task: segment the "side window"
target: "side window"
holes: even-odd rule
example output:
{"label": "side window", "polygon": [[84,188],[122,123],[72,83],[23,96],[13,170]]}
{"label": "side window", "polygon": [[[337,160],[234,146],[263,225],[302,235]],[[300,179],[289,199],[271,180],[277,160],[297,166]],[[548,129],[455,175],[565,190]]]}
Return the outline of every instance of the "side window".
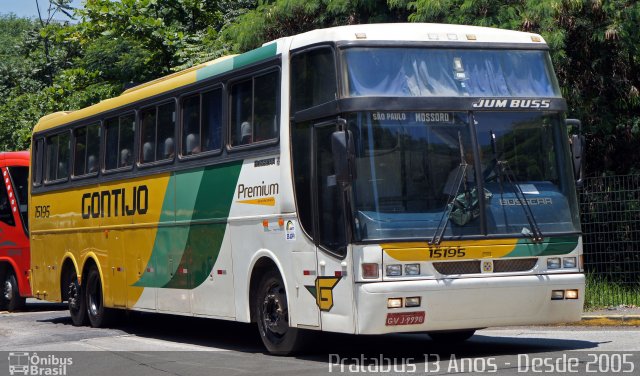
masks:
{"label": "side window", "polygon": [[33,170],[32,177],[32,181],[34,186],[38,186],[42,184],[44,167],[43,166],[44,145],[44,141],[41,137],[34,142],[34,149],[32,155],[32,166]]}
{"label": "side window", "polygon": [[63,132],[46,138],[46,165],[47,167],[45,180],[49,182],[59,180],[66,179],[69,174],[70,141],[69,132]]}
{"label": "side window", "polygon": [[135,114],[129,114],[122,116],[105,119],[105,136],[106,140],[105,155],[105,170],[109,170],[132,166],[133,160],[134,133],[135,127]]}
{"label": "side window", "polygon": [[215,90],[190,96],[185,98],[182,103],[182,155],[192,155],[207,151],[220,150],[222,145],[221,138],[221,132],[222,92],[220,88]]}
{"label": "side window", "polygon": [[175,132],[175,105],[173,102],[141,110],[141,138],[140,163],[149,163],[157,161],[173,159],[175,154],[175,142],[174,138]]}
{"label": "side window", "polygon": [[99,124],[96,123],[85,127],[77,128],[74,132],[74,139],[75,145],[74,149],[75,153],[74,160],[74,176],[81,176],[83,175],[97,173],[98,169],[99,153],[101,132]]}
{"label": "side window", "polygon": [[296,112],[308,108],[322,104],[336,99],[337,95],[336,73],[335,68],[334,57],[332,49],[328,48],[320,48],[294,55],[291,60],[291,100],[292,112]]}
{"label": "side window", "polygon": [[0,193],[0,221],[6,224],[11,226],[15,226],[15,221],[12,213],[11,206],[8,195],[7,190],[6,184],[1,184]]}
{"label": "side window", "polygon": [[278,113],[279,82],[279,71],[255,76],[249,79],[231,85],[231,109],[230,140],[231,146],[237,146],[275,139],[278,135],[278,126],[279,122]]}

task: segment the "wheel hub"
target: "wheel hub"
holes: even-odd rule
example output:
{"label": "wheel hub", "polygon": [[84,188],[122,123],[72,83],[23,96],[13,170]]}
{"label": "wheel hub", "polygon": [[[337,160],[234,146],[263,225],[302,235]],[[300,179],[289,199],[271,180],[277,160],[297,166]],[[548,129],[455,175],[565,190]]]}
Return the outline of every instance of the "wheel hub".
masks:
{"label": "wheel hub", "polygon": [[263,321],[265,329],[277,335],[284,335],[288,327],[286,308],[280,294],[273,289],[267,293],[263,302],[262,310]]}
{"label": "wheel hub", "polygon": [[69,308],[73,310],[78,310],[79,308],[79,297],[77,285],[73,282],[71,282],[69,286],[69,299],[68,297]]}
{"label": "wheel hub", "polygon": [[13,287],[10,281],[8,279],[4,281],[3,288],[3,296],[6,300],[10,300],[12,298],[13,294]]}

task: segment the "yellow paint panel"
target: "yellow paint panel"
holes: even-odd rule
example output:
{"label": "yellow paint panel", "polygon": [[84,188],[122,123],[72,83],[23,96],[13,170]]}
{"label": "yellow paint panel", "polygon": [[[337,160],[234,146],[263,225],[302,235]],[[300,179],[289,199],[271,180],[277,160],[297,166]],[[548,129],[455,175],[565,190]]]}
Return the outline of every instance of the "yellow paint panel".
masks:
{"label": "yellow paint panel", "polygon": [[[151,256],[159,221],[174,221],[173,196],[165,206],[165,194],[173,195],[173,190],[166,190],[172,181],[167,173],[148,177],[110,182],[103,185],[93,185],[32,196],[30,211],[32,267],[36,277],[33,281],[34,290],[47,293],[46,300],[60,301],[60,280],[64,255],[73,257],[81,271],[90,255],[96,260],[103,277],[104,298],[106,306],[133,306],[144,288],[130,286],[143,272]],[[48,217],[35,218],[35,206],[48,206]],[[139,196],[146,203],[141,205],[137,203],[134,211],[132,196],[135,188],[136,196],[142,187],[144,193]],[[131,211],[131,215],[123,215],[122,207]],[[101,206],[95,211],[92,204]]]}
{"label": "yellow paint panel", "polygon": [[504,256],[513,251],[518,239],[493,239],[491,240],[451,241],[444,241],[438,245],[430,245],[425,242],[385,243],[380,245],[389,256],[396,260],[405,262],[420,261],[444,261],[487,258],[499,258]]}

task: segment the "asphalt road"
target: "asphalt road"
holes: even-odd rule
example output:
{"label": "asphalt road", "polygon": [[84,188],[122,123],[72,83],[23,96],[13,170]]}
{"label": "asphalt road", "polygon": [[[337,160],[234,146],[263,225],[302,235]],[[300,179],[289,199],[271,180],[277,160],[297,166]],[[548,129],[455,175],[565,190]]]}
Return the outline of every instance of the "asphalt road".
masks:
{"label": "asphalt road", "polygon": [[223,321],[154,314],[134,314],[120,320],[117,327],[105,329],[72,326],[66,306],[31,301],[26,312],[14,313],[0,313],[0,375],[10,374],[9,364],[24,364],[26,357],[19,361],[17,356],[28,354],[31,367],[28,374],[87,375],[293,375],[355,374],[479,374],[517,375],[546,373],[560,374],[640,374],[640,327],[528,327],[483,329],[465,343],[449,345],[434,342],[421,334],[374,336],[355,336],[324,333],[315,337],[309,352],[295,357],[278,357],[265,354],[255,326]]}

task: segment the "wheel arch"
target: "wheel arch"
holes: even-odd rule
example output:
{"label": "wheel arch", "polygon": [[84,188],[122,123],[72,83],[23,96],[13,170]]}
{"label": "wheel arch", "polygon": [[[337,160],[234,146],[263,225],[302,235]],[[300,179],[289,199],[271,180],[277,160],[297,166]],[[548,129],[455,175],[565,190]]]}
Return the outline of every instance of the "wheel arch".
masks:
{"label": "wheel arch", "polygon": [[105,281],[102,269],[99,260],[97,256],[94,252],[88,252],[85,256],[83,260],[82,272],[80,280],[80,284],[82,285],[87,275],[89,269],[92,265],[96,267],[100,276],[101,282],[102,292],[104,295],[105,285]]}
{"label": "wheel arch", "polygon": [[65,283],[69,283],[66,279],[70,271],[75,271],[76,275],[80,280],[82,278],[78,264],[76,259],[71,252],[66,252],[63,256],[59,276],[61,301],[66,301],[68,298],[67,293],[67,289],[65,289]]}
{"label": "wheel arch", "polygon": [[11,269],[15,276],[17,273],[18,267],[14,260],[10,258],[0,258],[0,279],[3,279],[7,272]]}
{"label": "wheel arch", "polygon": [[[280,275],[284,284],[287,296],[291,296],[288,286],[287,276],[283,273],[283,269],[282,265],[272,252],[265,249],[260,249],[254,256],[251,263],[250,262],[247,284],[246,297],[248,313],[247,313],[251,323],[256,321],[254,314],[255,308],[254,299],[254,295],[262,277],[268,270],[276,270]],[[288,306],[289,312],[291,315],[291,305],[288,300]]]}

